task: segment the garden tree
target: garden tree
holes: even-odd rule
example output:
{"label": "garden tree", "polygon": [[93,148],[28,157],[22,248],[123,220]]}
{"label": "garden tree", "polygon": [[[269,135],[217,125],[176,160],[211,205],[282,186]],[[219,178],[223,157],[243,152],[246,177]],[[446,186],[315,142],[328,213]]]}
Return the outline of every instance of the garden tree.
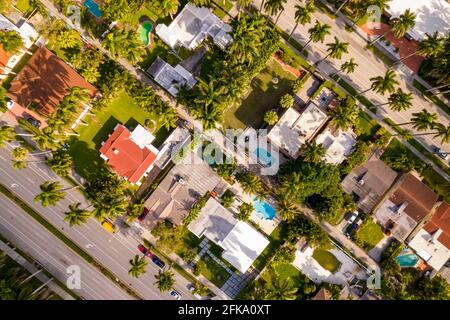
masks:
{"label": "garden tree", "polygon": [[286,94],[282,96],[279,103],[281,108],[287,109],[293,106],[295,101],[294,100],[293,96],[290,94]]}
{"label": "garden tree", "polygon": [[0,88],[0,113],[3,112],[4,112],[8,109],[7,108],[6,106],[8,101],[10,100],[7,95],[7,90],[2,85]]}
{"label": "garden tree", "polygon": [[252,204],[250,203],[245,203],[245,202],[241,204],[238,209],[239,209],[238,213],[236,214],[236,218],[239,220],[244,221],[248,221],[250,217],[250,216],[254,209]]}
{"label": "garden tree", "polygon": [[[284,6],[287,1],[288,0],[267,0],[265,4],[264,5],[264,10],[268,12],[270,16],[277,15],[274,25],[276,25],[280,17],[284,10]],[[269,17],[267,20],[268,21]]]}
{"label": "garden tree", "polygon": [[357,94],[356,96],[358,96],[368,91],[372,90],[377,93],[384,95],[387,93],[391,93],[395,91],[395,86],[399,85],[398,84],[395,73],[393,70],[387,70],[384,76],[379,76],[370,78],[371,83],[372,81],[371,87]]}
{"label": "garden tree", "polygon": [[191,111],[192,115],[196,118],[201,120],[203,125],[203,130],[208,130],[216,128],[217,123],[218,123],[222,122],[223,116],[223,110],[219,109],[213,105],[211,104],[209,105],[197,106],[193,109]]}
{"label": "garden tree", "polygon": [[373,4],[369,1],[360,1],[356,0],[349,3],[348,6],[351,9],[352,13],[352,18],[353,22],[351,23],[350,28],[352,28],[367,14],[367,10],[370,5],[372,5]]}
{"label": "garden tree", "polygon": [[69,176],[72,168],[72,159],[69,153],[62,151],[58,151],[53,153],[52,157],[47,160],[47,165],[57,174],[64,177],[65,176]]}
{"label": "garden tree", "polygon": [[264,121],[269,125],[274,125],[278,122],[279,118],[277,112],[272,110],[268,111],[267,111],[264,116]]}
{"label": "garden tree", "polygon": [[42,207],[54,206],[61,200],[65,197],[66,193],[63,191],[62,186],[58,181],[50,182],[52,181],[45,181],[40,187],[41,193],[35,196],[34,201],[37,202],[41,202]]}
{"label": "garden tree", "polygon": [[296,248],[294,244],[288,242],[280,248],[275,255],[272,261],[276,263],[290,263],[294,262],[295,258]]}
{"label": "garden tree", "polygon": [[104,63],[105,59],[102,53],[97,50],[93,48],[85,48],[80,50],[69,56],[69,61],[74,68],[89,82],[95,84],[100,77],[100,66]]}
{"label": "garden tree", "polygon": [[289,35],[288,42],[296,30],[299,24],[303,25],[302,26],[311,22],[311,15],[316,11],[316,7],[314,2],[313,0],[309,0],[304,6],[297,4],[295,6],[296,11],[295,12],[295,21],[296,23],[294,27]]}
{"label": "garden tree", "polygon": [[130,63],[135,64],[141,61],[144,57],[146,53],[144,45],[140,39],[138,38],[137,34],[134,30],[120,29],[116,29],[108,34],[103,40],[103,45],[111,54],[111,55],[117,59],[119,57],[127,59]]}
{"label": "garden tree", "polygon": [[279,201],[277,211],[284,221],[290,221],[294,219],[300,212],[299,213],[297,206],[291,201],[283,198]]}
{"label": "garden tree", "polygon": [[11,7],[12,3],[12,0],[0,0],[0,12],[5,13],[3,12],[8,12]]}
{"label": "garden tree", "polygon": [[13,128],[9,126],[1,126],[0,129],[0,148],[2,147],[8,142],[14,141],[16,136],[15,132]]}
{"label": "garden tree", "polygon": [[156,109],[156,113],[158,117],[160,123],[162,127],[163,127],[167,130],[169,130],[176,127],[178,119],[179,119],[178,114],[175,109],[171,108],[168,104],[165,103],[166,108]]}
{"label": "garden tree", "polygon": [[301,191],[302,185],[301,180],[301,176],[300,174],[296,172],[292,172],[290,175],[286,175],[282,176],[280,180],[280,184],[278,188],[278,192],[279,196],[285,199],[290,200],[295,200],[298,195]]}
{"label": "garden tree", "polygon": [[312,245],[317,246],[324,246],[329,244],[329,239],[328,234],[324,231],[315,223],[311,221],[301,214],[295,217],[295,219],[290,222],[287,227],[287,240],[293,244],[297,243],[298,240],[303,237]]}
{"label": "garden tree", "polygon": [[159,270],[155,277],[157,281],[154,283],[158,288],[161,292],[165,292],[171,290],[175,283],[174,275],[171,271],[167,270]]}
{"label": "garden tree", "polygon": [[12,55],[18,51],[23,47],[23,40],[21,36],[17,32],[13,30],[9,31],[1,30],[0,33],[0,44],[1,44],[4,51]]}
{"label": "garden tree", "polygon": [[101,6],[102,16],[110,21],[119,21],[123,23],[129,23],[130,19],[133,12],[127,0],[104,0]]}
{"label": "garden tree", "polygon": [[41,132],[41,133],[32,137],[32,139],[40,150],[47,150],[47,149],[51,150],[55,150],[59,148],[60,144],[56,136],[54,136]]}
{"label": "garden tree", "polygon": [[236,1],[238,8],[238,14],[237,18],[239,19],[241,14],[242,8],[247,9],[252,2],[252,0],[236,0]]}
{"label": "garden tree", "polygon": [[142,200],[134,203],[130,203],[130,204],[127,211],[127,222],[130,223],[134,221],[136,219],[142,214],[143,214],[145,206],[145,202]]}
{"label": "garden tree", "polygon": [[157,9],[161,13],[162,17],[165,17],[169,15],[173,21],[173,15],[177,13],[179,5],[180,5],[179,0],[155,0],[151,1],[153,7]]}
{"label": "garden tree", "polygon": [[286,278],[283,280],[277,275],[270,280],[272,280],[271,287],[267,295],[267,299],[272,300],[295,300],[297,295],[297,288],[293,287],[292,286],[290,278]]}
{"label": "garden tree", "polygon": [[354,168],[364,163],[367,159],[372,146],[371,143],[363,141],[358,141],[355,147],[354,146],[354,151],[350,154],[341,166],[342,167],[341,171],[343,174],[347,174]]}
{"label": "garden tree", "polygon": [[322,61],[329,59],[327,58],[337,59],[341,59],[343,53],[348,53],[348,49],[349,43],[339,41],[338,37],[334,37],[334,42],[330,43],[327,44],[327,52],[328,52],[326,56],[320,60],[319,60],[314,64],[315,66],[319,65]]}
{"label": "garden tree", "polygon": [[233,192],[231,190],[227,189],[221,197],[221,202],[224,208],[230,208],[232,204],[233,204],[235,200],[235,196]]}
{"label": "garden tree", "polygon": [[232,161],[228,161],[232,163],[228,163],[225,159],[223,164],[214,164],[213,166],[219,176],[227,180],[231,178],[233,174],[237,167],[236,161],[234,158]]}
{"label": "garden tree", "polygon": [[75,204],[70,204],[69,207],[69,211],[65,212],[66,218],[65,216],[64,221],[68,222],[71,227],[74,226],[78,226],[82,224],[87,222],[87,220],[91,217],[91,213],[85,209],[79,208],[81,207],[81,203],[77,203]]}
{"label": "garden tree", "polygon": [[350,74],[354,72],[358,66],[358,65],[354,59],[355,58],[350,58],[350,60],[343,63],[338,71],[333,74],[333,75],[338,76],[337,80],[335,81],[338,82],[341,78],[340,73],[343,72],[347,73],[345,74]]}
{"label": "garden tree", "polygon": [[443,42],[438,50],[428,56],[429,59],[424,62],[421,67],[419,71],[419,75],[428,80],[434,85],[437,85],[436,89],[442,85],[449,85],[450,81],[450,34],[446,34],[448,35],[443,39]]}
{"label": "garden tree", "polygon": [[436,56],[442,53],[444,41],[444,38],[440,37],[439,32],[437,31],[432,35],[426,34],[426,38],[419,42],[418,45],[417,50],[407,55],[399,60],[394,63],[396,64],[402,62],[407,59],[417,54],[425,57]]}
{"label": "garden tree", "polygon": [[156,243],[159,248],[167,253],[175,252],[179,249],[183,247],[183,230],[182,226],[177,226],[173,225],[170,221],[164,220],[165,221],[158,222],[154,228],[152,229],[152,233],[155,237],[157,239]]}
{"label": "garden tree", "polygon": [[58,34],[56,38],[60,47],[65,49],[69,49],[78,48],[82,46],[82,42],[79,34],[76,30],[72,29],[64,29],[66,30],[61,30]]}
{"label": "garden tree", "polygon": [[209,291],[209,288],[205,285],[201,283],[201,282],[197,280],[194,284],[194,289],[192,292],[193,294],[197,294],[202,297],[207,295]]}
{"label": "garden tree", "polygon": [[396,111],[398,112],[403,111],[409,109],[412,105],[413,96],[412,93],[405,93],[401,88],[397,88],[396,92],[391,93],[386,103],[378,104],[377,107],[385,105],[389,105],[389,106],[392,111]]}
{"label": "garden tree", "polygon": [[65,29],[65,24],[63,20],[59,19],[52,18],[50,19],[46,19],[38,28],[41,34],[44,38],[48,39],[52,46],[56,43],[57,35],[58,37],[59,33]]}
{"label": "garden tree", "polygon": [[212,4],[212,0],[189,0],[189,2],[199,7],[203,7],[205,6],[210,7]]}
{"label": "garden tree", "polygon": [[188,225],[198,217],[206,203],[209,198],[209,194],[205,193],[201,198],[194,203],[190,209],[188,213],[183,220],[183,224],[187,226]]}
{"label": "garden tree", "polygon": [[308,45],[311,41],[315,43],[319,42],[322,43],[324,42],[325,38],[330,32],[331,27],[330,26],[326,24],[322,24],[321,25],[319,21],[316,21],[314,26],[308,29],[309,36],[309,40],[302,46],[301,51],[303,51]]}
{"label": "garden tree", "polygon": [[14,159],[14,160],[18,161],[22,161],[26,159],[29,153],[28,150],[22,147],[17,147],[12,150],[12,155]]}
{"label": "garden tree", "polygon": [[235,174],[235,177],[240,184],[245,193],[252,194],[262,195],[266,194],[266,191],[263,183],[259,177],[250,172],[239,172]]}
{"label": "garden tree", "polygon": [[356,104],[355,99],[351,96],[346,96],[345,100],[341,100],[338,106],[328,112],[332,118],[331,122],[336,129],[340,129],[344,131],[348,130],[350,128],[355,125],[358,121],[359,115],[359,110]]}
{"label": "garden tree", "polygon": [[139,255],[135,255],[134,259],[132,259],[128,262],[130,263],[131,267],[128,272],[128,274],[137,279],[140,275],[145,273],[146,271],[145,269],[148,264],[148,263],[145,256],[139,257]]}
{"label": "garden tree", "polygon": [[303,144],[300,150],[302,157],[306,162],[310,162],[317,163],[322,161],[322,159],[325,155],[326,151],[322,144],[319,144],[314,140],[310,141],[308,141]]}
{"label": "garden tree", "polygon": [[392,31],[392,32],[396,38],[402,38],[410,29],[414,27],[415,23],[416,15],[409,9],[407,9],[407,10],[397,18],[394,18],[391,25],[391,28],[388,28],[386,32],[385,32],[374,40],[368,44],[372,45]]}

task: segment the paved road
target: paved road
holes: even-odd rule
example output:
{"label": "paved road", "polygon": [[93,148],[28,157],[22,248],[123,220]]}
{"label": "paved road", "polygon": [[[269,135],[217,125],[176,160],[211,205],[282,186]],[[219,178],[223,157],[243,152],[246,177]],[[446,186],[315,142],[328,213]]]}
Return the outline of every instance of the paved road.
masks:
{"label": "paved road", "polygon": [[29,215],[4,195],[0,193],[0,205],[2,209],[0,212],[0,233],[25,253],[31,256],[37,261],[57,279],[66,284],[67,276],[67,266],[76,265],[80,267],[81,275],[81,288],[72,290],[77,294],[84,299],[93,300],[128,300],[133,298],[99,271],[95,267],[88,263],[59,239],[38,223]]}
{"label": "paved road", "polygon": [[[112,272],[123,282],[127,284],[144,299],[156,300],[163,299],[172,299],[168,293],[161,293],[154,285],[155,280],[154,276],[158,271],[157,267],[150,262],[147,268],[147,272],[136,279],[128,275],[129,266],[129,260],[133,258],[135,254],[141,254],[137,248],[142,238],[138,228],[132,227],[126,229],[122,228],[115,234],[107,233],[95,219],[91,219],[81,227],[71,227],[63,220],[69,204],[80,202],[86,207],[89,205],[82,194],[77,190],[68,190],[66,198],[61,201],[54,207],[43,208],[40,204],[33,201],[35,195],[39,193],[39,185],[47,180],[58,181],[67,188],[71,187],[47,167],[46,163],[38,162],[43,159],[36,156],[30,156],[27,169],[20,170],[14,170],[11,165],[11,144],[4,148],[0,149],[0,183],[8,187],[31,207],[38,212],[68,237],[86,251],[106,268]],[[175,289],[181,293],[184,299],[193,299],[188,289],[188,281],[175,272],[176,282]]]}
{"label": "paved road", "polygon": [[[318,10],[313,15],[312,23],[302,26],[300,24],[292,37],[302,44],[307,43],[309,35],[307,30],[314,24],[316,20],[331,26],[331,34],[327,36],[323,44],[319,43],[310,43],[307,48],[309,54],[307,60],[312,63],[316,62],[326,55],[327,43],[332,42],[335,36],[340,40],[349,43],[349,53],[343,55],[342,59],[334,61],[321,63],[318,68],[321,72],[329,75],[339,69],[343,61],[347,61],[352,57],[355,59],[359,66],[354,73],[349,76],[343,76],[344,79],[351,84],[359,91],[365,90],[370,87],[371,83],[369,79],[376,76],[383,75],[388,69],[386,65],[370,51],[366,49],[367,42],[354,32],[350,33],[344,29],[344,20],[340,18],[333,19]],[[397,123],[405,123],[410,121],[413,113],[418,112],[424,109],[439,115],[439,121],[445,125],[449,125],[450,119],[446,113],[435,105],[422,97],[415,89],[412,85],[412,79],[408,74],[397,69],[397,78],[400,84],[399,87],[408,92],[412,92],[414,97],[413,102],[413,106],[408,110],[400,112],[393,112],[386,106],[379,107],[378,114],[380,118],[388,117]],[[294,18],[295,10],[294,6],[300,1],[294,0],[288,0],[285,6],[285,10],[282,14],[278,22],[278,26],[287,33],[291,32],[295,25]],[[430,150],[433,145],[440,145],[443,150],[450,152],[450,143],[441,144],[441,140],[430,136],[418,136],[415,138]],[[376,105],[386,102],[387,98],[371,91],[363,95]],[[403,126],[413,133],[418,133],[411,125]],[[254,0],[253,4],[259,9],[262,0]]]}

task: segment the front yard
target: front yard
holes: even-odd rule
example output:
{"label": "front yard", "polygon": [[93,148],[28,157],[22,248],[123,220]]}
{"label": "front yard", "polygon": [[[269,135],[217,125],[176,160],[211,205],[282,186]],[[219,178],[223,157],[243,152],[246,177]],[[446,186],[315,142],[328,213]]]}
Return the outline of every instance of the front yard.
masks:
{"label": "front yard", "polygon": [[223,286],[230,276],[228,272],[221,266],[216,262],[206,253],[199,261],[197,264],[197,267],[200,273],[213,283],[219,288]]}
{"label": "front yard", "polygon": [[[123,92],[105,108],[96,112],[94,117],[87,115],[84,119],[88,126],[80,125],[75,129],[80,136],[74,138],[70,143],[70,147],[69,151],[73,159],[76,172],[88,180],[90,176],[95,175],[98,171],[106,163],[100,157],[98,150],[102,142],[106,140],[118,123],[124,124],[127,128],[133,128],[139,124],[144,125],[146,119],[151,119],[157,122],[156,116],[143,110],[142,110],[126,92]],[[152,131],[156,138],[153,143],[157,148],[165,139],[169,133],[165,128],[160,128],[160,125],[157,123],[156,129]]]}
{"label": "front yard", "polygon": [[[248,95],[241,104],[234,105],[225,111],[224,118],[224,128],[229,128],[242,129],[248,126],[251,126],[256,129],[260,128],[263,124],[264,114],[269,110],[278,108],[280,98],[285,94],[290,92],[296,76],[284,70],[278,62],[271,58],[264,70],[252,80],[251,86],[251,90]],[[278,83],[274,85],[273,81],[274,77],[278,79]]]}
{"label": "front yard", "polygon": [[361,247],[368,251],[377,245],[384,237],[381,226],[373,222],[372,219],[367,219],[360,227],[356,233],[355,238],[355,242]]}
{"label": "front yard", "polygon": [[312,257],[325,269],[333,273],[337,271],[340,268],[341,264],[340,262],[333,254],[326,250],[321,248],[318,248],[314,250]]}

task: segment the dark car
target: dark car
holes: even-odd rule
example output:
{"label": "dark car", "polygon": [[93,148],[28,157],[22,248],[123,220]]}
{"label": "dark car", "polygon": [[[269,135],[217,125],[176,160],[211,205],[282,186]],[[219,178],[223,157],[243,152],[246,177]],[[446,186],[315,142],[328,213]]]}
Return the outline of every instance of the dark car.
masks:
{"label": "dark car", "polygon": [[161,268],[161,269],[165,267],[165,265],[164,261],[163,261],[158,257],[156,255],[152,255],[151,259],[154,264]]}
{"label": "dark car", "polygon": [[28,122],[33,126],[37,128],[40,128],[41,124],[41,122],[30,115],[26,113],[24,115],[24,119]]}
{"label": "dark car", "polygon": [[443,150],[436,146],[434,146],[433,149],[434,152],[440,157],[444,160],[447,160],[449,157],[449,153],[443,151]]}
{"label": "dark car", "polygon": [[145,206],[142,214],[138,216],[138,221],[142,222],[145,218],[148,215],[149,211]]}
{"label": "dark car", "polygon": [[142,244],[138,246],[139,251],[140,251],[146,256],[151,258],[152,256],[152,254],[149,249],[148,249],[143,245]]}

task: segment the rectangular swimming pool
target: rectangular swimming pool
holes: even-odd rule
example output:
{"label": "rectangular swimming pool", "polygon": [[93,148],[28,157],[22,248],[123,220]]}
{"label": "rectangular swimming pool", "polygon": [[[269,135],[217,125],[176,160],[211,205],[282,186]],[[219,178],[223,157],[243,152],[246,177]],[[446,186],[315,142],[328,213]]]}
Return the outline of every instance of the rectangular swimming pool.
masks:
{"label": "rectangular swimming pool", "polygon": [[273,220],[276,215],[276,211],[270,204],[255,197],[254,200],[253,205],[254,209],[257,213],[257,215],[265,219],[269,220]]}

